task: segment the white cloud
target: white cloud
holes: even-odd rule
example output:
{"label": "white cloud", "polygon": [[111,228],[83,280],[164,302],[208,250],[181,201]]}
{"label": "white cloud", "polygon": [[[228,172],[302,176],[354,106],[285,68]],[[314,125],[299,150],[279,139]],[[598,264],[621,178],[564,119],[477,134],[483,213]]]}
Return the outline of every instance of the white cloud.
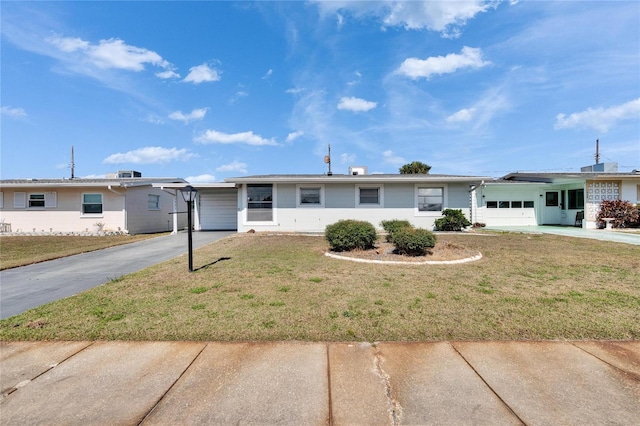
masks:
{"label": "white cloud", "polygon": [[266,79],[270,78],[273,73],[273,70],[271,69],[270,68],[262,78],[263,80]]}
{"label": "white cloud", "polygon": [[142,121],[148,122],[148,123],[160,125],[158,124],[164,124],[164,120],[156,115],[154,114],[148,114]]}
{"label": "white cloud", "polygon": [[443,37],[452,38],[458,37],[461,32],[460,27],[464,26],[466,22],[477,15],[497,6],[497,2],[480,0],[474,0],[461,2],[455,1],[406,1],[389,0],[375,2],[331,1],[315,1],[321,12],[326,15],[337,15],[339,28],[344,24],[344,13],[339,14],[338,11],[348,12],[357,18],[363,18],[372,17],[381,20],[384,27],[402,27],[408,30],[428,30],[441,32]]}
{"label": "white cloud", "polygon": [[185,178],[186,181],[190,183],[208,183],[215,182],[215,176],[210,174],[200,174],[202,175],[193,176],[189,176]]}
{"label": "white cloud", "polygon": [[15,118],[22,118],[27,116],[26,112],[23,108],[15,107],[4,106],[0,108],[0,114],[10,117]]}
{"label": "white cloud", "polygon": [[220,72],[214,68],[208,67],[210,66],[206,64],[202,64],[190,68],[189,73],[183,80],[185,82],[191,82],[195,84],[198,84],[203,82],[220,81]]}
{"label": "white cloud", "polygon": [[394,154],[392,150],[388,150],[384,152],[383,153],[383,162],[386,164],[396,165],[399,166],[403,165],[407,163],[407,161],[403,158]]}
{"label": "white cloud", "polygon": [[292,142],[296,139],[302,136],[305,133],[302,131],[298,131],[287,134],[286,142]]}
{"label": "white cloud", "polygon": [[224,165],[221,166],[216,169],[216,171],[221,172],[232,172],[247,173],[247,164],[236,160],[234,160],[234,161],[228,164]]}
{"label": "white cloud", "polygon": [[474,116],[476,112],[476,108],[472,107],[467,109],[462,109],[451,115],[446,118],[446,121],[450,123],[463,122],[467,122],[471,120]]}
{"label": "white cloud", "polygon": [[487,61],[483,61],[482,56],[481,48],[473,48],[465,46],[461,49],[461,54],[452,53],[445,56],[430,57],[424,60],[416,58],[409,58],[404,61],[398,69],[397,72],[414,79],[423,78],[429,78],[433,75],[437,75],[451,73],[463,68],[471,68],[475,69],[483,67],[491,63]]}
{"label": "white cloud", "polygon": [[180,75],[174,71],[172,70],[167,70],[165,71],[156,73],[155,75],[160,78],[164,79],[175,78],[180,78]]}
{"label": "white cloud", "polygon": [[274,145],[278,145],[274,139],[266,139],[250,131],[231,134],[220,132],[213,130],[207,130],[200,135],[194,138],[194,141],[203,144],[213,144],[217,143],[222,144],[246,144],[255,146]]}
{"label": "white cloud", "polygon": [[56,35],[47,39],[49,43],[56,47],[61,51],[67,53],[76,53],[81,55],[80,59],[90,63],[99,68],[106,69],[119,69],[137,72],[145,70],[145,64],[149,64],[169,70],[173,69],[172,65],[161,57],[158,53],[144,48],[128,45],[122,40],[114,38],[99,41],[96,45],[78,38],[71,38],[61,37]]}
{"label": "white cloud", "polygon": [[581,112],[573,113],[568,116],[562,113],[558,114],[556,117],[555,129],[575,128],[589,128],[605,133],[620,121],[631,119],[640,119],[640,98],[619,105],[608,108],[590,108]]}
{"label": "white cloud", "polygon": [[195,156],[186,149],[178,149],[174,147],[169,149],[161,147],[145,147],[124,153],[119,153],[113,154],[104,159],[102,163],[109,164],[120,164],[124,163],[141,164],[164,164],[173,161],[185,161]]}
{"label": "white cloud", "polygon": [[181,121],[187,124],[191,121],[200,120],[204,118],[207,112],[208,108],[201,108],[192,110],[190,114],[185,114],[180,111],[176,111],[169,114],[168,118],[175,120]]}
{"label": "white cloud", "polygon": [[355,163],[357,157],[356,154],[346,153],[344,153],[340,155],[340,160],[342,164],[351,164]]}
{"label": "white cloud", "polygon": [[234,104],[238,102],[241,98],[249,96],[249,94],[245,91],[239,91],[234,94],[234,95],[229,101],[230,104]]}
{"label": "white cloud", "polygon": [[291,94],[298,94],[304,91],[304,89],[302,88],[291,88],[286,90],[286,93]]}
{"label": "white cloud", "polygon": [[365,112],[371,110],[377,106],[376,102],[367,101],[363,99],[352,97],[342,97],[337,107],[338,109],[343,110],[347,110],[355,112]]}

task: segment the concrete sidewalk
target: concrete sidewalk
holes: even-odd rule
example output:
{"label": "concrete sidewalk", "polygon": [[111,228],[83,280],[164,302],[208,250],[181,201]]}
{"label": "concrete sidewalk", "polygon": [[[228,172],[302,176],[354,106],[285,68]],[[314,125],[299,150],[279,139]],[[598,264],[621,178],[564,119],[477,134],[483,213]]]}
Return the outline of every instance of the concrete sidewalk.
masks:
{"label": "concrete sidewalk", "polygon": [[567,226],[493,226],[484,228],[487,230],[513,232],[522,233],[545,234],[549,234],[580,238],[593,239],[603,241],[608,241],[636,245],[640,245],[640,233],[627,232],[618,230],[592,229],[586,229]]}
{"label": "concrete sidewalk", "polygon": [[359,343],[252,342],[244,343],[196,342],[0,342],[0,385],[2,392],[0,421],[3,425],[56,424],[134,425],[139,424],[206,424],[341,425],[460,424],[597,425],[604,424],[637,425],[640,418],[640,341],[624,342],[575,341],[571,342],[509,342]]}

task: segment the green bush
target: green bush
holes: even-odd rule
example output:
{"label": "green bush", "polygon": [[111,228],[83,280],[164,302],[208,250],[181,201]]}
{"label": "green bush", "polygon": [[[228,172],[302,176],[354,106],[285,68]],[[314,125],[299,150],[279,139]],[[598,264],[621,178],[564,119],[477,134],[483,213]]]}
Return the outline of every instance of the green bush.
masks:
{"label": "green bush", "polygon": [[601,220],[604,218],[613,218],[612,227],[617,228],[635,227],[639,220],[640,212],[639,208],[628,201],[618,200],[603,200],[600,205],[600,210],[596,218],[599,222],[601,227],[605,227],[605,221]]}
{"label": "green bush", "polygon": [[422,228],[405,227],[394,232],[393,237],[393,243],[398,253],[413,256],[422,256],[426,254],[429,249],[434,247],[436,243],[436,236],[431,232]]}
{"label": "green bush", "polygon": [[435,220],[435,229],[438,231],[461,231],[463,228],[471,225],[471,223],[464,215],[461,210],[451,209],[444,209],[443,212],[444,217]]}
{"label": "green bush", "polygon": [[341,220],[333,224],[327,226],[325,230],[325,237],[333,251],[350,251],[356,249],[368,249],[373,247],[377,237],[376,228],[370,223],[365,221],[349,220]]}
{"label": "green bush", "polygon": [[402,220],[394,219],[392,220],[383,220],[380,224],[385,231],[387,232],[386,239],[387,242],[393,242],[393,235],[397,230],[405,228],[410,228],[412,227],[411,223],[407,220]]}

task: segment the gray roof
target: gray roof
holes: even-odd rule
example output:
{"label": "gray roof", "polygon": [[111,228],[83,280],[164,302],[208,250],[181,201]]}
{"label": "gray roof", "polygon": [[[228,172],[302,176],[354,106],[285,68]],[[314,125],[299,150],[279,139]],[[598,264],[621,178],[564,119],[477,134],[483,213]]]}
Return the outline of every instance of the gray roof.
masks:
{"label": "gray roof", "polygon": [[473,176],[430,174],[364,174],[358,175],[336,174],[331,175],[321,174],[274,174],[272,175],[259,175],[227,178],[224,182],[241,183],[371,183],[402,182],[479,182],[483,180],[491,180],[491,177],[483,176]]}
{"label": "gray roof", "polygon": [[536,182],[547,183],[570,182],[579,182],[589,180],[631,180],[640,179],[640,171],[633,171],[631,172],[519,172],[511,173],[503,177],[502,180],[509,181],[517,181]]}
{"label": "gray roof", "polygon": [[86,179],[82,178],[64,179],[12,179],[0,180],[1,187],[96,187],[101,187],[116,186],[125,188],[139,186],[150,186],[155,183],[187,183],[184,179],[180,178],[110,178]]}

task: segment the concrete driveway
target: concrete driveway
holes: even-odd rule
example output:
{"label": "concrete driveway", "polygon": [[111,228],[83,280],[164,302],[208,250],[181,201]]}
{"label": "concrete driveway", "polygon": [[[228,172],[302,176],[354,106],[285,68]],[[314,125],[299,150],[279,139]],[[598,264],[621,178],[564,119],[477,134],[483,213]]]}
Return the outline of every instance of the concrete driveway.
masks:
{"label": "concrete driveway", "polygon": [[[41,305],[70,296],[110,281],[121,276],[135,272],[186,253],[188,249],[188,233],[182,232],[174,235],[168,235],[124,245],[16,268],[0,271],[0,319],[4,319]],[[235,231],[221,231],[217,232],[193,232],[193,245],[194,249],[235,233]]]}

